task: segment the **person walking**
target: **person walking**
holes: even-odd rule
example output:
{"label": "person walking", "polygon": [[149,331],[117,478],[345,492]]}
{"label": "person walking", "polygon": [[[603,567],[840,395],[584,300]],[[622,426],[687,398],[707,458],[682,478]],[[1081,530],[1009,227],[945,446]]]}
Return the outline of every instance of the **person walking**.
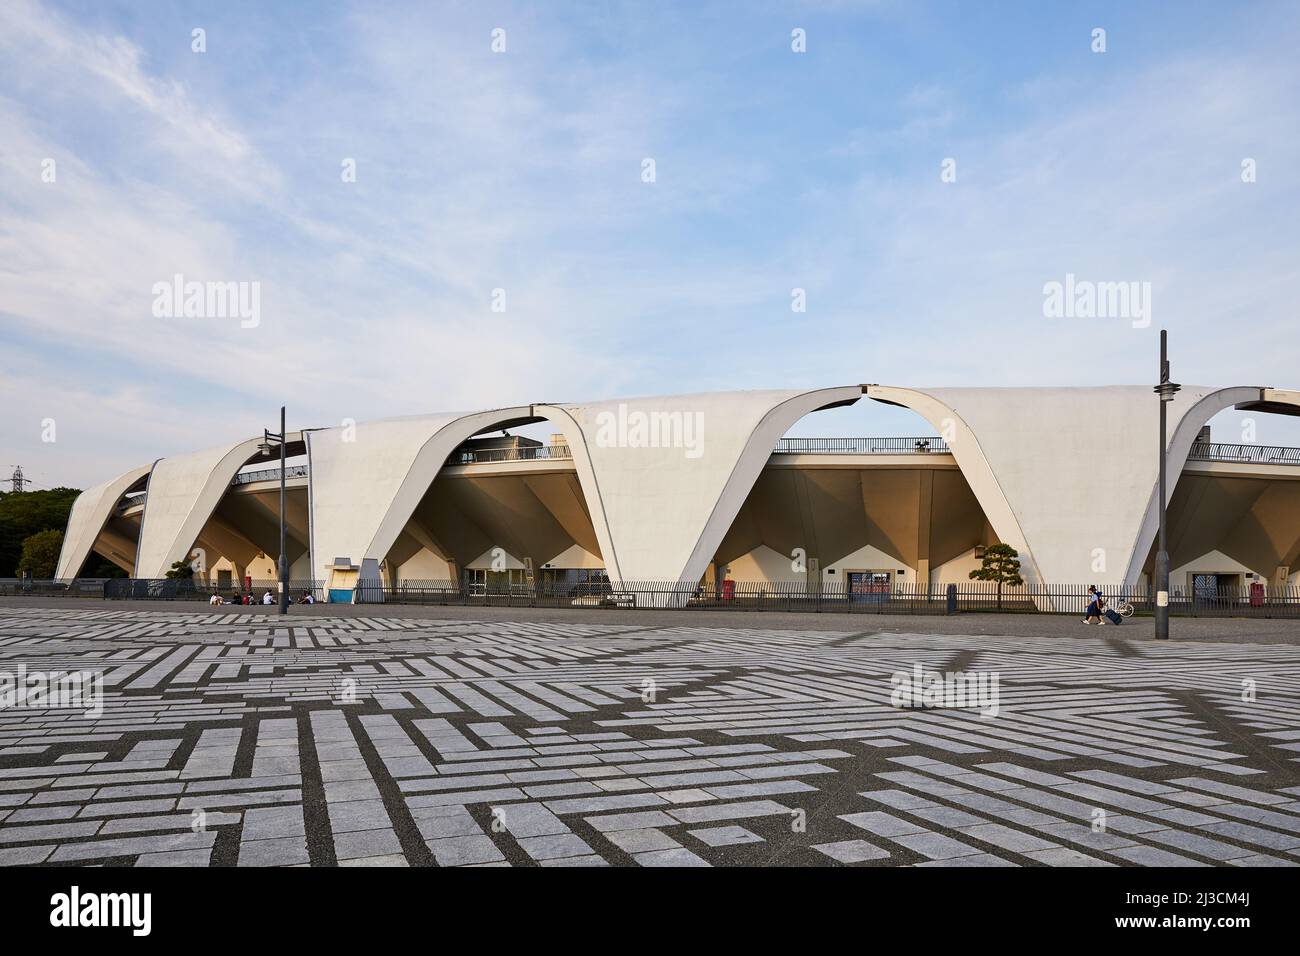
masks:
{"label": "person walking", "polygon": [[1090,585],[1088,589],[1090,600],[1083,623],[1100,625],[1104,623],[1102,616],[1104,605],[1104,599],[1098,588],[1094,585]]}

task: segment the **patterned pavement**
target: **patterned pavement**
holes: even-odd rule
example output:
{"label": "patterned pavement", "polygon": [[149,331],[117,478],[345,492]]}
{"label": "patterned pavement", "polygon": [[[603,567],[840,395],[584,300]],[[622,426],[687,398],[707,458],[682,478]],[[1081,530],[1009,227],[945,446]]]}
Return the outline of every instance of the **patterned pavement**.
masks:
{"label": "patterned pavement", "polygon": [[[362,617],[277,620],[257,615],[0,607],[0,690],[42,675],[89,671],[102,677],[102,713],[12,701],[0,711],[0,865],[920,865],[924,866],[1297,865],[1300,855],[1300,647],[1276,645],[1129,642],[1104,636],[1051,638],[879,633],[873,630],[817,631],[527,621],[481,622]],[[983,680],[997,706],[898,706],[896,685],[905,676],[931,682],[955,672]]]}

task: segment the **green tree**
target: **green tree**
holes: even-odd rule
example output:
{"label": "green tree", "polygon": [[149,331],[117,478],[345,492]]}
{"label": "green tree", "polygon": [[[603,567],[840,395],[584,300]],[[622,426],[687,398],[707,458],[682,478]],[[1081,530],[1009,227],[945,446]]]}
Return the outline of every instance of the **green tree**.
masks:
{"label": "green tree", "polygon": [[38,532],[26,538],[22,543],[21,554],[16,570],[19,577],[24,577],[29,573],[35,579],[50,579],[54,577],[64,537],[62,530],[50,529]]}
{"label": "green tree", "polygon": [[[49,530],[63,531],[66,527],[73,503],[80,493],[79,489],[60,487],[52,489],[22,492],[0,492],[0,578],[16,576],[25,540],[39,532]],[[92,552],[83,569],[72,569],[72,574],[88,577],[122,577],[126,573],[106,559]]]}
{"label": "green tree", "polygon": [[1025,583],[1020,573],[1021,567],[1017,551],[1009,545],[999,543],[986,547],[981,567],[968,572],[970,579],[984,581],[993,581],[997,583],[997,607],[1001,610],[1003,585],[1020,586]]}
{"label": "green tree", "polygon": [[175,561],[165,576],[169,579],[192,579],[194,575],[194,570],[191,564],[187,561],[183,560]]}

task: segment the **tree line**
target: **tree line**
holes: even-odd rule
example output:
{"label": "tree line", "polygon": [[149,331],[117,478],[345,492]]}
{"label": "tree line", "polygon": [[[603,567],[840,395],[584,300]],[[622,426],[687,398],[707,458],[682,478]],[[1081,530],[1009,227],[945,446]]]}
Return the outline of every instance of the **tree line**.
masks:
{"label": "tree line", "polygon": [[[80,493],[79,489],[60,487],[54,489],[19,492],[0,492],[0,578],[22,577],[29,572],[34,579],[48,579],[54,576],[66,526],[74,501]],[[123,577],[125,573],[110,561],[92,553],[78,577]]]}

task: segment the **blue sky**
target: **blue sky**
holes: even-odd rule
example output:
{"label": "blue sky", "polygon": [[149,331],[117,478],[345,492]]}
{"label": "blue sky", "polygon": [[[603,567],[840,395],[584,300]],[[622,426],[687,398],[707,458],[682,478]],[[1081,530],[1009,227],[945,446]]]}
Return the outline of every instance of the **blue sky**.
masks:
{"label": "blue sky", "polygon": [[[286,402],[293,426],[516,403],[730,389],[877,382],[905,385],[1131,384],[1151,380],[1158,327],[1170,329],[1178,380],[1300,387],[1300,187],[1300,8],[1288,3],[973,3],[641,4],[51,3],[5,0],[0,18],[0,448],[42,486],[94,484],[138,463],[255,434]],[[155,318],[152,286],[178,273],[190,280],[260,282],[261,323],[244,329],[236,318]],[[1042,286],[1070,274],[1093,281],[1150,282],[1152,321],[1046,318]],[[912,433],[923,426],[898,410],[866,406],[804,420],[800,433]],[[1263,419],[1259,440],[1300,442],[1296,428]],[[791,52],[792,29],[806,30],[807,53]],[[806,289],[807,312],[791,312],[793,288]],[[1090,50],[1095,27],[1106,29],[1106,53]],[[506,52],[490,50],[493,29],[506,30]],[[1242,183],[1242,160],[1256,161],[1257,181]],[[206,30],[206,53],[191,51],[195,27]],[[655,183],[641,181],[644,158],[655,159]],[[55,420],[57,441],[42,442],[43,420]],[[506,312],[490,310],[496,288],[506,291]],[[940,181],[946,158],[956,161],[956,181]],[[57,180],[42,181],[42,162],[53,158]],[[356,182],[339,175],[347,158],[356,160]]]}

